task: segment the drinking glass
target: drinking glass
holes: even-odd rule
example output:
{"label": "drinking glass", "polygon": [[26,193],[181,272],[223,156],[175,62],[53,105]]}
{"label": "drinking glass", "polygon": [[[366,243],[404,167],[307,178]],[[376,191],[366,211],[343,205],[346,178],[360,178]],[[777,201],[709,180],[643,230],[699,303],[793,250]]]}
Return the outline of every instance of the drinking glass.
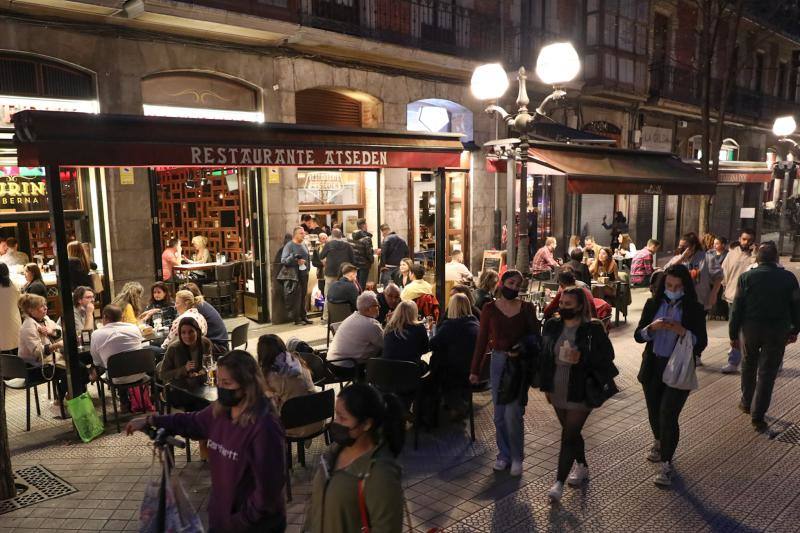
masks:
{"label": "drinking glass", "polygon": [[377,293],[382,293],[384,290],[384,285],[380,283],[376,284],[376,289]]}
{"label": "drinking glass", "polygon": [[210,372],[213,367],[214,363],[213,358],[211,354],[204,354],[202,360],[202,365],[206,373],[206,384],[211,386],[211,379]]}

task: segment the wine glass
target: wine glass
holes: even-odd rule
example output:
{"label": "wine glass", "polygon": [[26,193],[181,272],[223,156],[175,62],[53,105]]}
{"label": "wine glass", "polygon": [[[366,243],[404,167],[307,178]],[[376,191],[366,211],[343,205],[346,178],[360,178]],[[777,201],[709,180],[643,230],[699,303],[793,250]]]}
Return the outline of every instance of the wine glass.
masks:
{"label": "wine glass", "polygon": [[206,384],[211,386],[210,372],[213,367],[214,361],[213,363],[213,358],[211,354],[204,354],[202,360],[202,365],[206,373]]}

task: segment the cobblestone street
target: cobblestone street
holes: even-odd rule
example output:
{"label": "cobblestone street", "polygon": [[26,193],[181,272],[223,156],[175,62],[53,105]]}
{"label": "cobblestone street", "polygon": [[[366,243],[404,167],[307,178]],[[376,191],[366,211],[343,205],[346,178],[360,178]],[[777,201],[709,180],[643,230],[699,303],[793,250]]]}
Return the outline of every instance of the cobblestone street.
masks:
{"label": "cobblestone street", "polygon": [[[444,425],[432,433],[421,433],[419,450],[414,451],[410,437],[402,458],[406,496],[416,529],[437,526],[458,532],[519,531],[800,531],[800,449],[796,424],[800,424],[800,349],[794,344],[788,350],[784,369],[778,378],[768,420],[771,425],[769,434],[754,433],[748,417],[735,408],[739,397],[739,376],[719,373],[727,353],[727,322],[708,322],[710,343],[704,355],[705,366],[699,368],[700,389],[692,393],[681,417],[681,438],[676,457],[677,475],[671,491],[658,488],[652,482],[657,466],[644,460],[652,441],[642,391],[636,379],[642,349],[631,338],[646,293],[636,292],[629,321],[612,330],[621,393],[591,415],[584,431],[591,480],[580,490],[567,488],[560,506],[551,506],[545,493],[554,480],[560,428],[554,414],[541,393],[531,391],[526,416],[525,472],[520,479],[492,472],[496,452],[489,394],[476,395],[476,442],[471,444],[466,426]],[[56,529],[63,531],[137,530],[138,510],[146,482],[158,474],[145,436],[124,437],[110,423],[104,435],[88,445],[76,442],[68,422],[54,421],[44,407],[42,418],[33,416],[31,432],[24,432],[25,401],[22,392],[9,391],[7,402],[14,469],[40,463],[79,490],[72,494],[0,515],[0,530],[17,532]],[[307,454],[307,468],[294,465],[293,482],[294,501],[288,504],[290,531],[300,531],[312,475],[324,443],[319,437]],[[195,457],[188,465],[179,451],[177,463],[193,504],[204,510],[209,487],[207,467]],[[300,330],[304,339],[313,340],[324,337],[323,327],[317,324]],[[292,328],[268,328],[288,339]],[[251,331],[251,338],[265,331],[260,328]]]}

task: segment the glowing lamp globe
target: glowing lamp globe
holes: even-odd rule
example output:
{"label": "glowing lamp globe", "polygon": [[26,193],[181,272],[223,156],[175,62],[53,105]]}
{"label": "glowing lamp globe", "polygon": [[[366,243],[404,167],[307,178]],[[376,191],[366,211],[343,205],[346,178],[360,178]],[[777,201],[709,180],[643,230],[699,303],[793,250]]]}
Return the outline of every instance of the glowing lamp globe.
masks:
{"label": "glowing lamp globe", "polygon": [[474,70],[471,80],[471,92],[478,100],[495,100],[500,98],[506,91],[509,85],[508,76],[502,65],[498,63],[492,63],[479,66]]}
{"label": "glowing lamp globe", "polygon": [[536,69],[536,73],[542,82],[548,85],[556,85],[565,83],[574,79],[579,73],[581,66],[579,57],[574,47],[568,42],[562,42],[548,45],[542,48],[537,59]]}
{"label": "glowing lamp globe", "polygon": [[774,122],[772,130],[775,135],[779,137],[785,137],[793,134],[797,127],[795,120],[792,116],[784,116],[782,117],[778,117]]}

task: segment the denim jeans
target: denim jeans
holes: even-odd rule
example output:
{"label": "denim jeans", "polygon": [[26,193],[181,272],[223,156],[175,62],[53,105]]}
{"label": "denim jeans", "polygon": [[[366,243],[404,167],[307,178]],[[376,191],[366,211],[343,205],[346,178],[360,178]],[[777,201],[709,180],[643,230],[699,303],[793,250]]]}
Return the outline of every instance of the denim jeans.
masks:
{"label": "denim jeans", "polygon": [[517,401],[503,405],[497,403],[500,380],[507,357],[506,352],[494,350],[491,355],[490,370],[490,380],[492,399],[494,410],[494,421],[496,433],[496,441],[499,452],[497,458],[506,461],[522,461],[523,457],[524,435],[524,427],[523,423],[524,407]]}
{"label": "denim jeans", "polygon": [[393,276],[399,269],[399,267],[389,267],[388,270],[380,272],[379,281],[384,287],[389,283],[393,281]]}
{"label": "denim jeans", "polygon": [[357,272],[357,279],[359,284],[362,291],[364,291],[369,278],[370,268],[368,267],[366,268],[359,268]]}

